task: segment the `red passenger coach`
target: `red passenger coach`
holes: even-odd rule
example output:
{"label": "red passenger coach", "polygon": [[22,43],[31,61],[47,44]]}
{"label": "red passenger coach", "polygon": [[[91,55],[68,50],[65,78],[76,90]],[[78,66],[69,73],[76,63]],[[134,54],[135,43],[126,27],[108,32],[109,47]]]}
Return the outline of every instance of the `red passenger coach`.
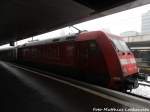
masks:
{"label": "red passenger coach", "polygon": [[45,65],[49,68],[60,72],[59,74],[63,73],[68,74],[65,76],[74,78],[91,83],[103,86],[108,88],[120,90],[121,89],[130,89],[138,87],[137,81],[138,69],[136,65],[135,59],[134,56],[125,43],[122,39],[122,37],[117,36],[107,33],[100,31],[95,31],[91,32],[85,32],[78,34],[68,36],[39,42],[29,43],[20,47],[17,48],[17,60],[21,61],[28,62],[35,64]]}

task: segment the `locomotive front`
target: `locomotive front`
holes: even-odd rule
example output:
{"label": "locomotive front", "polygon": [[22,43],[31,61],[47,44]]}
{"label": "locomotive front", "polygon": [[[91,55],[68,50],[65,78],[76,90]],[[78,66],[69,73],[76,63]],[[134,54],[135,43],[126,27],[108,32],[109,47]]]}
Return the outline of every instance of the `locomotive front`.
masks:
{"label": "locomotive front", "polygon": [[[130,90],[133,88],[137,88],[138,86],[138,79],[137,81],[138,73],[138,68],[136,64],[135,58],[133,54],[127,46],[125,42],[124,43],[123,38],[115,35],[100,31],[96,31],[92,32],[84,33],[80,34],[80,38],[78,38],[80,41],[95,40],[96,44],[97,44],[96,47],[98,53],[95,53],[95,57],[93,59],[90,54],[88,57],[88,63],[90,63],[88,67],[89,68],[84,71],[90,71],[91,68],[93,71],[88,73],[97,74],[96,76],[97,78],[93,80],[96,81],[97,81],[97,79],[101,86],[104,81],[105,83],[105,87],[117,90]],[[95,76],[93,75],[92,75],[93,77]]]}
{"label": "locomotive front", "polygon": [[139,69],[137,66],[136,61],[134,55],[130,50],[123,39],[123,37],[116,36],[111,34],[109,34],[110,39],[111,38],[113,46],[114,46],[118,56],[120,63],[123,74],[124,84],[126,88],[126,89],[130,89],[130,90],[134,88],[137,88],[138,86],[138,79],[137,81]]}

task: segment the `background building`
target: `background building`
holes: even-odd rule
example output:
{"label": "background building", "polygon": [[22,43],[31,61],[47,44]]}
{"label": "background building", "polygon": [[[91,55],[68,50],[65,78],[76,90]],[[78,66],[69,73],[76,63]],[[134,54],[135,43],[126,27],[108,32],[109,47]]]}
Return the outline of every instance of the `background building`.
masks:
{"label": "background building", "polygon": [[136,31],[125,31],[127,32],[123,32],[119,35],[127,37],[140,35],[140,33]]}
{"label": "background building", "polygon": [[142,15],[142,34],[150,34],[150,9],[148,12]]}

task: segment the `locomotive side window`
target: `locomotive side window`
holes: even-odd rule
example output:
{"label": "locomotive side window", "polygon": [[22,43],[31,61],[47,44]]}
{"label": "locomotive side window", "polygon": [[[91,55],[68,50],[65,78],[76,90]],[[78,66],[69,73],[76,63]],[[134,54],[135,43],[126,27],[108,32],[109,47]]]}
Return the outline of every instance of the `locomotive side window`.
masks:
{"label": "locomotive side window", "polygon": [[89,44],[89,55],[98,53],[98,50],[96,41],[90,41]]}

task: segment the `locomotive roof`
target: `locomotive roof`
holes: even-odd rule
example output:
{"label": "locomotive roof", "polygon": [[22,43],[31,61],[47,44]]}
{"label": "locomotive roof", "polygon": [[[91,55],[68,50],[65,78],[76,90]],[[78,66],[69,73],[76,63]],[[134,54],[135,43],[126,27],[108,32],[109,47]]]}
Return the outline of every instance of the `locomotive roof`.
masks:
{"label": "locomotive roof", "polygon": [[[75,39],[79,34],[80,33],[76,33],[69,35],[65,36],[61,36],[56,38],[44,40],[40,41],[32,42],[21,45],[19,45],[15,47],[10,47],[2,49],[0,49],[0,51],[9,50],[16,48],[26,47],[29,46],[42,45],[50,43],[60,42],[65,41],[75,40]],[[106,35],[107,37],[111,39],[114,38],[123,40],[123,37],[112,34],[102,31],[92,31],[94,34],[94,32],[97,33],[102,33]],[[87,32],[85,33],[89,33],[91,32]],[[84,35],[84,32],[83,33]]]}
{"label": "locomotive roof", "polygon": [[40,41],[33,42],[22,44],[24,45],[17,46],[20,47],[25,47],[30,46],[41,45],[51,43],[60,42],[65,41],[74,40],[74,38],[79,34],[77,33],[69,35],[65,36],[62,36],[51,39],[48,39]]}
{"label": "locomotive roof", "polygon": [[[39,41],[27,43],[20,46],[16,46],[19,47],[25,47],[29,46],[42,45],[50,43],[53,43],[67,41],[74,40],[76,36],[77,37],[80,33],[76,33],[69,35],[65,36],[61,36],[56,38],[50,39]],[[113,39],[113,38],[121,40],[123,40],[123,37],[112,34],[107,32],[101,31],[91,31],[94,33],[101,33],[105,34],[108,38]],[[85,33],[92,33],[90,32],[82,32],[81,35]]]}
{"label": "locomotive roof", "polygon": [[124,40],[122,39],[126,37],[116,35],[106,32],[105,33],[110,39],[115,38],[115,39]]}

